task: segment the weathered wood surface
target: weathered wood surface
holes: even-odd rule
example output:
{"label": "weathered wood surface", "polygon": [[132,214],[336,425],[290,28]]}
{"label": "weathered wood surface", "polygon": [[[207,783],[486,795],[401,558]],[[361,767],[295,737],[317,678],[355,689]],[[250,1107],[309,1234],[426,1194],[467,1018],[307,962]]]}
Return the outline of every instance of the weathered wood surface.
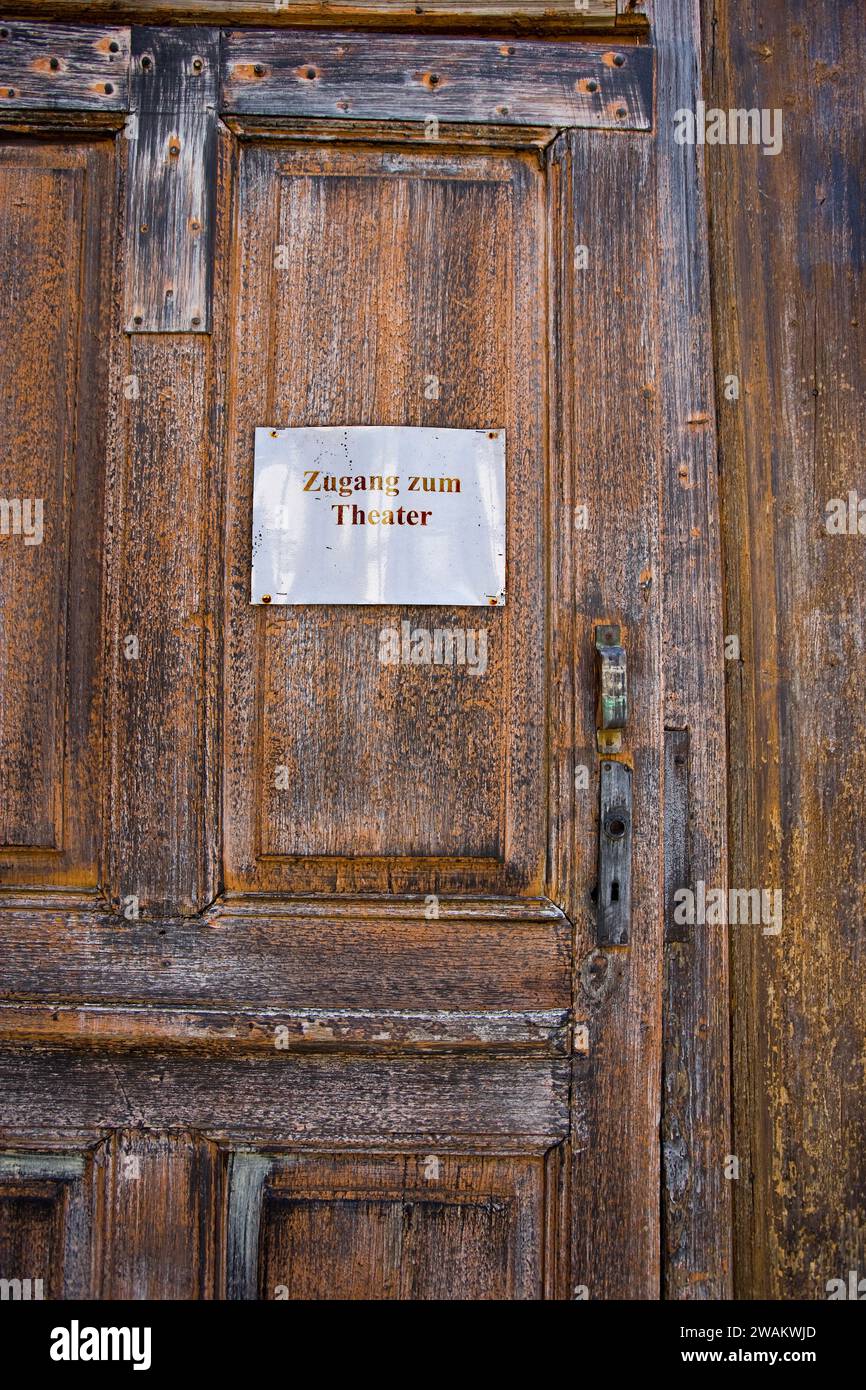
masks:
{"label": "weathered wood surface", "polygon": [[[652,388],[658,366],[652,254],[656,241],[651,141],[571,131],[553,147],[551,195],[556,218],[554,351],[555,429],[551,485],[558,500],[552,565],[551,666],[559,675],[551,694],[551,894],[575,923],[575,1017],[589,1029],[589,1060],[577,1062],[572,1171],[572,1286],[586,1286],[590,1299],[659,1296],[659,1199],[658,1108],[660,1053],[660,856],[661,620],[659,598],[661,567],[658,526],[659,458]],[[620,622],[629,663],[631,711],[621,756],[633,762],[632,924],[629,947],[599,950],[593,888],[596,881],[600,758],[596,750],[595,623]],[[597,1161],[600,1154],[617,1155],[616,1163]]]}
{"label": "weathered wood surface", "polygon": [[0,1153],[0,1265],[4,1279],[30,1280],[30,1299],[37,1298],[32,1281],[42,1280],[42,1299],[83,1299],[92,1293],[92,1210],[93,1164],[90,1155],[80,1152],[17,1150],[9,1148]]}
{"label": "weathered wood surface", "polygon": [[123,111],[127,109],[130,36],[127,28],[83,28],[69,24],[31,24],[0,18],[0,113],[8,108],[85,109],[96,111]]}
{"label": "weathered wood surface", "polygon": [[514,124],[603,127],[646,130],[652,125],[653,50],[645,46],[560,43],[388,35],[376,38],[350,33],[309,34],[304,32],[235,30],[225,34],[221,109],[226,113],[346,119],[397,119],[506,122]]}
{"label": "weathered wood surface", "polygon": [[130,332],[206,332],[210,331],[215,227],[217,121],[216,102],[220,60],[219,33],[203,28],[146,29],[133,29],[130,92],[130,117],[127,124],[128,147],[125,300],[126,329]]}
{"label": "weathered wood surface", "polygon": [[[86,21],[124,21],[142,24],[191,23],[222,25],[329,27],[336,23],[356,28],[489,30],[508,33],[524,31],[529,33],[605,31],[614,27],[628,31],[646,31],[646,20],[639,14],[631,14],[631,7],[617,7],[617,0],[588,0],[578,8],[574,0],[429,0],[421,5],[412,0],[53,0],[50,9],[54,17]],[[13,0],[16,14],[41,17],[46,8],[45,0]]]}
{"label": "weathered wood surface", "polygon": [[102,592],[104,477],[107,428],[108,343],[111,311],[114,156],[110,140],[56,142],[50,138],[37,144],[7,139],[0,150],[0,344],[4,365],[0,395],[0,491],[4,497],[0,549],[2,636],[0,643],[0,867],[4,883],[96,885],[101,834],[101,738],[102,670],[100,609]]}
{"label": "weathered wood surface", "polygon": [[390,1048],[415,1051],[516,1050],[566,1055],[569,1041],[568,1010],[524,1012],[496,1011],[338,1010],[328,1009],[214,1010],[119,1004],[105,1006],[27,1003],[0,1004],[0,1035],[9,1042],[117,1049],[142,1047],[237,1051],[383,1051]]}
{"label": "weathered wood surface", "polygon": [[[538,892],[544,862],[544,565],[545,337],[542,178],[537,156],[438,150],[433,142],[424,151],[242,146],[239,177],[238,270],[232,299],[234,408],[227,491],[226,675],[224,821],[227,887],[270,892]],[[272,610],[249,605],[253,422],[281,427],[349,422],[505,429],[507,437],[509,593],[504,609],[318,607]],[[379,632],[403,620],[423,628],[464,625],[484,634],[486,670],[380,664]],[[287,786],[278,786],[279,767],[288,769]]]}
{"label": "weathered wood surface", "polygon": [[[824,512],[831,498],[866,497],[866,315],[864,311],[862,188],[866,35],[861,4],[836,0],[767,4],[735,0],[707,12],[707,106],[782,110],[783,150],[770,158],[754,147],[719,146],[708,148],[727,590],[727,630],[740,639],[740,659],[727,664],[731,761],[731,882],[783,891],[783,927],[778,937],[744,926],[732,928],[735,1107],[737,1290],[741,1297],[825,1299],[827,1280],[866,1272],[866,1110],[864,1106],[863,787],[866,776],[866,714],[863,703],[866,572],[863,534],[827,534]],[[725,375],[740,377],[739,400],[724,397]]]}
{"label": "weathered wood surface", "polygon": [[[111,673],[108,722],[111,771],[108,887],[117,911],[154,915],[193,914],[216,896],[219,857],[215,781],[216,672],[215,591],[219,573],[220,466],[223,410],[222,354],[205,334],[124,335],[116,347],[113,388],[114,422],[109,480],[111,601],[109,613]],[[214,311],[217,315],[226,254],[227,183],[223,181],[217,227]],[[229,162],[219,164],[225,181]]]}
{"label": "weathered wood surface", "polygon": [[540,1299],[544,1293],[545,1164],[543,1158],[435,1155],[297,1156],[272,1166],[262,1199],[260,1244],[252,1248],[253,1264],[244,1281],[251,1297],[300,1299],[497,1300]]}
{"label": "weathered wood surface", "polygon": [[365,921],[362,909],[307,919],[286,909],[263,918],[240,911],[217,917],[205,925],[196,921],[152,923],[38,907],[0,912],[4,998],[109,1003],[133,1002],[222,1008],[398,1009],[448,1011],[455,1009],[528,1011],[568,1008],[570,984],[570,927],[564,919],[552,924],[510,920],[488,923],[456,918],[426,921],[420,903],[414,919],[382,913]]}
{"label": "weathered wood surface", "polygon": [[[675,111],[694,108],[700,97],[701,34],[697,0],[657,0],[648,8],[657,49],[656,181],[660,367],[655,388],[662,447],[661,493],[664,720],[668,729],[688,730],[690,809],[686,853],[693,878],[723,889],[726,885],[724,693],[718,483],[712,385],[712,349],[706,215],[700,149],[673,141]],[[667,946],[665,965],[662,1145],[664,1169],[664,1293],[667,1298],[714,1299],[731,1296],[731,1183],[725,1176],[725,1158],[730,1150],[729,1038],[726,936],[714,927],[696,926],[688,943]]]}
{"label": "weathered wood surface", "polygon": [[114,1132],[100,1165],[100,1182],[97,1189],[97,1256],[94,1275],[94,1297],[105,1300],[192,1300],[213,1295],[217,1252],[217,1148],[188,1131],[171,1134],[148,1132],[138,1127]]}
{"label": "weathered wood surface", "polygon": [[197,1056],[146,1051],[104,1055],[76,1050],[4,1047],[0,1053],[0,1087],[4,1096],[4,1135],[27,1135],[34,1145],[46,1136],[93,1135],[134,1125],[153,1130],[185,1129],[237,1142],[291,1146],[350,1143],[391,1148],[437,1138],[445,1147],[472,1144],[507,1151],[544,1152],[567,1135],[570,1061],[538,1058],[459,1057],[387,1058],[304,1056],[274,1052],[273,1056],[211,1058],[204,1067]]}

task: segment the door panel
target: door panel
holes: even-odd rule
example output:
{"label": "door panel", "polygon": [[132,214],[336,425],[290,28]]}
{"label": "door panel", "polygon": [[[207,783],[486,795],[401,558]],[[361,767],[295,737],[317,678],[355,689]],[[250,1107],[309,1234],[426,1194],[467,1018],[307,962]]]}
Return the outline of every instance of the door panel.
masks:
{"label": "door panel", "polygon": [[259,1296],[264,1299],[533,1299],[543,1295],[544,1160],[428,1154],[403,1156],[300,1156],[277,1164],[268,1179],[262,1205],[259,1260]]}
{"label": "door panel", "polygon": [[[238,323],[232,372],[233,421],[228,492],[228,580],[225,784],[226,883],[232,889],[322,891],[538,890],[543,864],[544,760],[545,253],[544,182],[538,156],[242,145],[233,313]],[[265,610],[248,605],[253,424],[281,427],[372,423],[506,429],[509,589],[504,609],[310,607]],[[481,677],[468,667],[390,666],[379,662],[380,631],[425,628],[469,628],[486,634],[487,668]],[[277,788],[276,768],[287,768],[288,787]]]}
{"label": "door panel", "polygon": [[112,257],[111,182],[114,150],[110,142],[52,143],[7,139],[0,148],[0,264],[16,271],[0,277],[0,352],[4,365],[0,387],[0,548],[0,863],[9,882],[96,886],[101,806],[100,764],[101,674],[100,631],[108,343]]}

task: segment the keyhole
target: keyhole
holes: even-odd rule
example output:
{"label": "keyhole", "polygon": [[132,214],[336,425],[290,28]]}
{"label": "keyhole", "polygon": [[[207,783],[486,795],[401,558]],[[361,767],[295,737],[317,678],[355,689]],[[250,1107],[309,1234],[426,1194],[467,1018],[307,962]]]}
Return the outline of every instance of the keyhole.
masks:
{"label": "keyhole", "polygon": [[611,903],[618,903],[620,900],[620,886],[618,880],[613,880],[611,884],[610,899]]}

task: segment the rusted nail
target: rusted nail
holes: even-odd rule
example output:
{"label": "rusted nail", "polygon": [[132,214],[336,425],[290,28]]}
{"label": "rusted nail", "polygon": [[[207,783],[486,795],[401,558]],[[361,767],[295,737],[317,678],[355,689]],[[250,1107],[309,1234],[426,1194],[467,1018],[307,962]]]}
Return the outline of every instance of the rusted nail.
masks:
{"label": "rusted nail", "polygon": [[618,53],[613,56],[613,62],[615,66],[620,67],[624,65],[626,60],[624,54]]}
{"label": "rusted nail", "polygon": [[306,78],[309,80],[314,80],[318,75],[316,70],[312,68],[308,68],[306,71]]}
{"label": "rusted nail", "polygon": [[171,137],[169,141],[168,150],[170,157],[177,157],[180,152],[180,143],[177,137]]}
{"label": "rusted nail", "polygon": [[107,82],[104,86],[104,90],[105,94],[109,95],[113,94],[114,90],[113,84]]}
{"label": "rusted nail", "polygon": [[109,44],[109,50],[111,53],[115,53],[119,52],[119,44],[115,41],[112,40]]}
{"label": "rusted nail", "polygon": [[203,60],[199,57],[195,57],[192,61],[192,67],[195,72],[200,72],[203,67]]}
{"label": "rusted nail", "polygon": [[191,318],[191,322],[193,326],[198,326],[201,322],[201,317],[198,315],[196,315]]}
{"label": "rusted nail", "polygon": [[143,234],[147,234],[149,231],[149,225],[146,223],[141,223],[140,226],[140,232]]}
{"label": "rusted nail", "polygon": [[599,89],[598,82],[593,79],[589,79],[586,84],[586,91],[589,93],[596,93]]}
{"label": "rusted nail", "polygon": [[265,71],[264,67],[261,63],[256,63],[253,68],[253,71],[256,76],[263,76]]}
{"label": "rusted nail", "polygon": [[148,70],[152,67],[152,58],[148,55],[144,55],[141,60],[141,65],[143,69]]}
{"label": "rusted nail", "polygon": [[616,109],[616,114],[618,118],[623,119],[627,116],[627,111],[625,107],[620,107]]}
{"label": "rusted nail", "polygon": [[60,67],[60,62],[56,57],[52,57],[49,61],[49,66],[52,71],[57,71]]}

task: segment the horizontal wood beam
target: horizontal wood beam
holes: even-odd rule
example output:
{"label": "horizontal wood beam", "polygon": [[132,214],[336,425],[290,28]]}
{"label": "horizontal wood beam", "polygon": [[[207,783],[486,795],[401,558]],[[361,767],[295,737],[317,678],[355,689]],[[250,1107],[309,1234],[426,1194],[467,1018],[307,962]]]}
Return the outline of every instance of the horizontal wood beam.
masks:
{"label": "horizontal wood beam", "polygon": [[309,118],[480,122],[648,130],[652,123],[653,50],[648,46],[580,44],[388,34],[375,39],[355,33],[314,34],[298,30],[270,31],[244,29],[225,34],[220,109],[225,114]]}
{"label": "horizontal wood beam", "polygon": [[586,0],[586,7],[577,8],[573,0],[518,0],[517,4],[494,0],[427,0],[299,0],[197,0],[56,0],[49,6],[42,0],[12,0],[7,13],[27,18],[42,17],[48,9],[53,17],[70,21],[109,21],[142,24],[185,23],[256,26],[327,27],[334,24],[367,29],[392,29],[472,31],[494,30],[499,33],[527,33],[646,32],[646,17],[630,3],[614,0]]}
{"label": "horizontal wood beam", "polygon": [[513,1051],[566,1055],[568,1040],[568,1012],[564,1010],[536,1011],[420,1011],[288,1009],[259,1010],[175,1009],[153,1006],[29,1003],[0,1004],[0,1035],[6,1042],[105,1048],[135,1048],[230,1050],[233,1054],[284,1051],[390,1052]]}
{"label": "horizontal wood beam", "polygon": [[32,24],[0,19],[0,116],[6,109],[125,111],[128,107],[130,43],[130,34],[127,28],[86,29],[69,24]]}

